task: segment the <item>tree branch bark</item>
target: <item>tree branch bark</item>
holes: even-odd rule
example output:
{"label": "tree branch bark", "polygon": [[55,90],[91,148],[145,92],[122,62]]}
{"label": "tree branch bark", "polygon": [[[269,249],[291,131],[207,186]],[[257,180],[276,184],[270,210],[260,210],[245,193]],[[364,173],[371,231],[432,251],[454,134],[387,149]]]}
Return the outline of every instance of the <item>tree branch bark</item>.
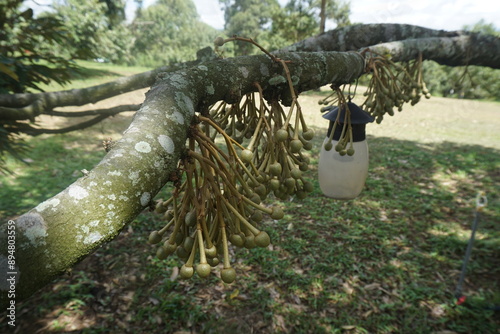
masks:
{"label": "tree branch bark", "polygon": [[401,24],[359,24],[331,30],[318,36],[311,37],[287,47],[281,50],[292,52],[297,51],[308,52],[331,51],[356,51],[360,49],[381,43],[417,38],[442,37],[455,37],[463,34],[462,32],[437,30],[411,25]]}
{"label": "tree branch bark", "polygon": [[396,62],[416,59],[421,52],[423,59],[429,60],[433,60],[441,64],[451,66],[463,66],[470,65],[485,66],[496,69],[500,69],[500,39],[493,36],[488,36],[472,34],[449,38],[437,37],[414,39],[384,43],[362,49],[361,51],[369,50],[384,55],[390,55],[392,60]]}

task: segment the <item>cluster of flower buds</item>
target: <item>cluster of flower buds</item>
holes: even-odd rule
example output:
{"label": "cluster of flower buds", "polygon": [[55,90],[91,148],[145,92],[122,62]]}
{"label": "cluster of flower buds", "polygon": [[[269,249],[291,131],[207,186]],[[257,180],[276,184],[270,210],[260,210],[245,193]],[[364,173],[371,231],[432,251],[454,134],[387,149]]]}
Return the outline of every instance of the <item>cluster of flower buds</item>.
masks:
{"label": "cluster of flower buds", "polygon": [[299,104],[295,102],[286,113],[278,101],[264,102],[259,92],[246,95],[240,102],[230,105],[222,102],[204,115],[196,115],[190,130],[189,147],[179,166],[180,176],[172,197],[165,201],[157,202],[155,211],[163,214],[166,225],[150,234],[149,243],[157,245],[157,257],[163,259],[174,253],[185,262],[179,273],[182,278],[191,278],[195,272],[201,277],[207,277],[213,268],[222,263],[221,278],[226,284],[235,281],[236,273],[232,267],[228,245],[247,248],[266,247],[270,244],[270,237],[265,231],[259,230],[258,224],[266,214],[273,219],[280,219],[285,215],[282,209],[261,204],[271,192],[281,200],[293,195],[302,198],[312,190],[312,185],[302,177],[302,172],[307,171],[309,160],[302,150],[312,148],[310,141],[314,135],[313,130],[306,127]]}
{"label": "cluster of flower buds", "polygon": [[366,99],[361,107],[375,117],[377,123],[381,123],[385,114],[393,116],[395,107],[398,111],[402,111],[403,103],[410,103],[414,105],[419,102],[420,98],[423,96],[430,99],[430,94],[423,80],[422,71],[422,60],[421,56],[416,60],[402,64],[395,63],[385,57],[375,56],[368,59],[367,66],[372,76],[367,90],[364,94]]}

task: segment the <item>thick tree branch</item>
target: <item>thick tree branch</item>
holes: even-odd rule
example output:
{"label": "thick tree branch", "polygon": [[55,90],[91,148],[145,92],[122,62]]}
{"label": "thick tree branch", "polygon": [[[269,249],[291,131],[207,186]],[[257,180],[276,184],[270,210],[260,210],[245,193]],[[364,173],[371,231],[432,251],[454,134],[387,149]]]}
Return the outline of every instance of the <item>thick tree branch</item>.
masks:
{"label": "thick tree branch", "polygon": [[198,51],[197,56],[197,60],[162,67],[149,71],[126,77],[122,77],[114,81],[86,88],[68,90],[55,92],[37,93],[9,94],[0,94],[0,119],[13,120],[17,120],[32,119],[48,110],[58,107],[71,106],[79,106],[91,103],[95,103],[104,99],[128,92],[143,88],[149,87],[155,82],[157,74],[165,72],[171,72],[191,67],[206,61],[214,59],[216,56],[211,48],[206,48]]}
{"label": "thick tree branch", "polygon": [[396,62],[416,59],[421,52],[423,59],[432,60],[444,65],[455,66],[476,65],[499,69],[500,67],[500,39],[493,36],[489,36],[472,34],[449,38],[440,37],[412,39],[378,44],[361,50],[362,52],[367,50],[375,52],[382,55],[390,55],[392,60]]}
{"label": "thick tree branch", "polygon": [[331,30],[320,35],[308,38],[283,49],[281,51],[297,51],[308,52],[331,51],[356,51],[363,48],[381,43],[406,40],[407,39],[437,37],[455,37],[464,33],[460,32],[448,31],[430,29],[418,26],[402,24],[359,24]]}
{"label": "thick tree branch", "polygon": [[79,106],[91,103],[95,103],[101,100],[131,91],[151,86],[154,82],[156,75],[164,71],[173,70],[167,67],[161,67],[154,70],[149,71],[126,77],[122,77],[114,81],[86,88],[66,90],[56,92],[34,93],[10,94],[4,94],[0,95],[0,106],[7,108],[17,108],[11,110],[9,114],[3,114],[9,110],[0,110],[2,119],[9,117],[12,119],[29,119],[27,118],[19,118],[24,116],[12,113],[15,109],[22,113],[29,113],[30,116],[36,116],[46,111],[57,107],[72,106]]}

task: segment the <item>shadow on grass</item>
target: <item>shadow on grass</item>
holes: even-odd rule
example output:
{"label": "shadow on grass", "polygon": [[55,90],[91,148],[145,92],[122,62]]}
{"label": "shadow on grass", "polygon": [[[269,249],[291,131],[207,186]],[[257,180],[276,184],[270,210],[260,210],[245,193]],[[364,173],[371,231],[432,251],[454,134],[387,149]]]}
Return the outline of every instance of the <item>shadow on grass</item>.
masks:
{"label": "shadow on grass", "polygon": [[[336,201],[323,196],[316,181],[317,171],[314,165],[308,175],[316,190],[303,201],[274,201],[286,208],[287,215],[280,221],[264,221],[261,227],[271,235],[273,246],[266,249],[236,250],[234,266],[238,274],[237,282],[231,285],[223,285],[214,274],[206,281],[196,277],[190,281],[170,280],[180,262],[173,258],[163,261],[153,259],[155,249],[145,243],[149,231],[162,227],[163,221],[151,213],[142,214],[126,232],[78,265],[72,278],[64,278],[46,288],[18,307],[19,332],[34,332],[43,325],[46,332],[69,331],[71,323],[77,332],[98,333],[102,327],[112,332],[142,332],[157,333],[183,331],[206,333],[256,332],[261,333],[428,333],[448,330],[457,333],[495,333],[500,323],[498,314],[483,309],[473,310],[453,306],[453,296],[468,239],[475,208],[474,199],[478,191],[485,191],[490,201],[482,214],[463,293],[485,304],[499,302],[500,286],[500,151],[473,145],[459,145],[452,143],[430,144],[371,137],[369,141],[371,158],[369,177],[362,195],[353,201]],[[42,146],[47,151],[46,160],[34,162],[42,167],[26,172],[17,183],[0,188],[0,196],[21,196],[21,189],[47,195],[46,183],[56,192],[64,188],[74,168],[86,168],[99,160],[94,156],[87,161],[83,152],[60,152],[62,145]],[[66,170],[62,187],[54,183],[52,174],[42,166],[53,166],[54,160]],[[322,138],[316,138],[312,155],[317,156]],[[74,159],[83,159],[74,167],[67,167]]]}
{"label": "shadow on grass", "polygon": [[120,73],[108,70],[86,67],[85,68],[81,67],[83,68],[78,68],[71,72],[72,75],[71,80],[83,80],[91,78],[106,77],[121,77],[122,75]]}
{"label": "shadow on grass", "polygon": [[31,140],[30,149],[24,156],[29,162],[28,166],[18,161],[10,161],[10,168],[14,171],[15,175],[0,176],[0,201],[2,205],[0,211],[0,218],[4,220],[23,213],[63,190],[82,175],[81,169],[91,170],[105,154],[98,140],[89,152],[89,147],[78,147],[77,143],[83,139],[75,135],[67,134],[66,135],[35,138]]}

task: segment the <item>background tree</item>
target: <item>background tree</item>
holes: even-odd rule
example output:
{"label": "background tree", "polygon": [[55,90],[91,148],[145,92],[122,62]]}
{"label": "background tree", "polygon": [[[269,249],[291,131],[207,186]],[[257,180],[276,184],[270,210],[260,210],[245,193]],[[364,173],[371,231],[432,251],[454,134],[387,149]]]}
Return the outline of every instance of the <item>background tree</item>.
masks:
{"label": "background tree", "polygon": [[[71,0],[64,0],[66,1],[54,3],[53,8],[55,12],[47,12],[43,15],[49,16],[53,16],[65,23],[65,26],[71,35],[71,39],[70,43],[59,48],[58,52],[71,59],[89,59],[100,58],[108,61],[117,62],[130,62],[130,56],[131,41],[130,34],[123,21],[124,15],[124,3],[120,1],[110,1],[88,0],[83,1]],[[85,12],[85,16],[80,14]]]}
{"label": "background tree", "polygon": [[[434,62],[430,61],[424,63],[424,75],[428,84],[428,87],[431,93],[437,95],[471,99],[487,99],[500,101],[500,73],[489,68],[479,67],[474,65],[463,67],[451,67],[441,66]],[[496,30],[493,24],[488,24],[482,20],[471,26],[465,26],[463,29],[467,31],[495,36],[500,36],[500,31]]]}
{"label": "background tree", "polygon": [[282,37],[283,42],[282,46],[291,44],[297,42],[318,33],[317,14],[312,6],[312,1],[306,0],[291,0],[286,4],[284,8],[276,13],[273,17],[272,29],[270,35],[276,38]]}
{"label": "background tree", "polygon": [[[225,26],[224,24],[225,31],[228,36],[244,36],[259,41],[262,33],[270,30],[273,16],[280,8],[279,4],[277,0],[266,0],[262,1],[256,0],[218,0],[224,9]],[[244,44],[236,44],[234,47],[237,55],[245,55],[249,54],[254,50],[250,45]]]}
{"label": "background tree", "polygon": [[[219,0],[224,9],[225,23],[225,31],[227,35],[247,36],[257,41],[270,50],[274,50],[298,41],[310,36],[321,32],[321,26],[328,19],[332,19],[339,27],[350,24],[349,17],[349,4],[331,0],[323,2],[314,0],[290,0],[282,9],[276,1],[263,2],[248,0],[231,1],[227,0]],[[236,44],[235,47],[237,54],[249,54],[253,49],[244,44]]]}
{"label": "background tree", "polygon": [[326,20],[330,19],[333,20],[337,27],[343,27],[347,26],[351,24],[349,19],[350,9],[350,3],[341,1],[331,0],[312,0],[315,7],[320,9],[320,13],[319,34],[325,32]]}
{"label": "background tree", "polygon": [[[21,10],[22,0],[8,0],[0,2],[0,94],[19,93],[30,91],[41,91],[40,84],[47,84],[54,81],[60,84],[66,84],[76,73],[79,67],[67,58],[53,51],[59,45],[67,45],[71,42],[70,33],[65,27],[63,21],[56,17],[43,16],[35,19],[32,9]],[[9,153],[17,157],[26,148],[19,135],[15,120],[4,120],[0,124],[0,172],[5,172],[4,163],[5,154]]]}
{"label": "background tree", "polygon": [[[134,63],[146,66],[159,66],[171,63],[195,59],[196,52],[200,47],[207,46],[211,44],[216,35],[216,30],[210,26],[200,21],[194,3],[190,0],[185,1],[171,0],[159,0],[154,4],[140,11],[140,13],[132,23],[131,28],[134,35],[134,44],[132,51],[135,57]],[[151,43],[154,39],[155,43]]]}
{"label": "background tree", "polygon": [[41,90],[39,86],[40,82],[46,84],[53,80],[62,85],[69,81],[77,66],[69,60],[52,49],[58,45],[66,45],[70,43],[70,34],[64,25],[64,21],[56,17],[45,17],[35,18],[32,9],[20,10],[23,0],[9,0],[0,2],[0,94],[21,93],[29,90]]}
{"label": "background tree", "polygon": [[109,27],[112,28],[117,26],[123,23],[126,19],[125,12],[125,8],[126,2],[123,0],[101,0],[99,1],[105,3],[107,8],[104,14],[108,17],[109,23]]}

